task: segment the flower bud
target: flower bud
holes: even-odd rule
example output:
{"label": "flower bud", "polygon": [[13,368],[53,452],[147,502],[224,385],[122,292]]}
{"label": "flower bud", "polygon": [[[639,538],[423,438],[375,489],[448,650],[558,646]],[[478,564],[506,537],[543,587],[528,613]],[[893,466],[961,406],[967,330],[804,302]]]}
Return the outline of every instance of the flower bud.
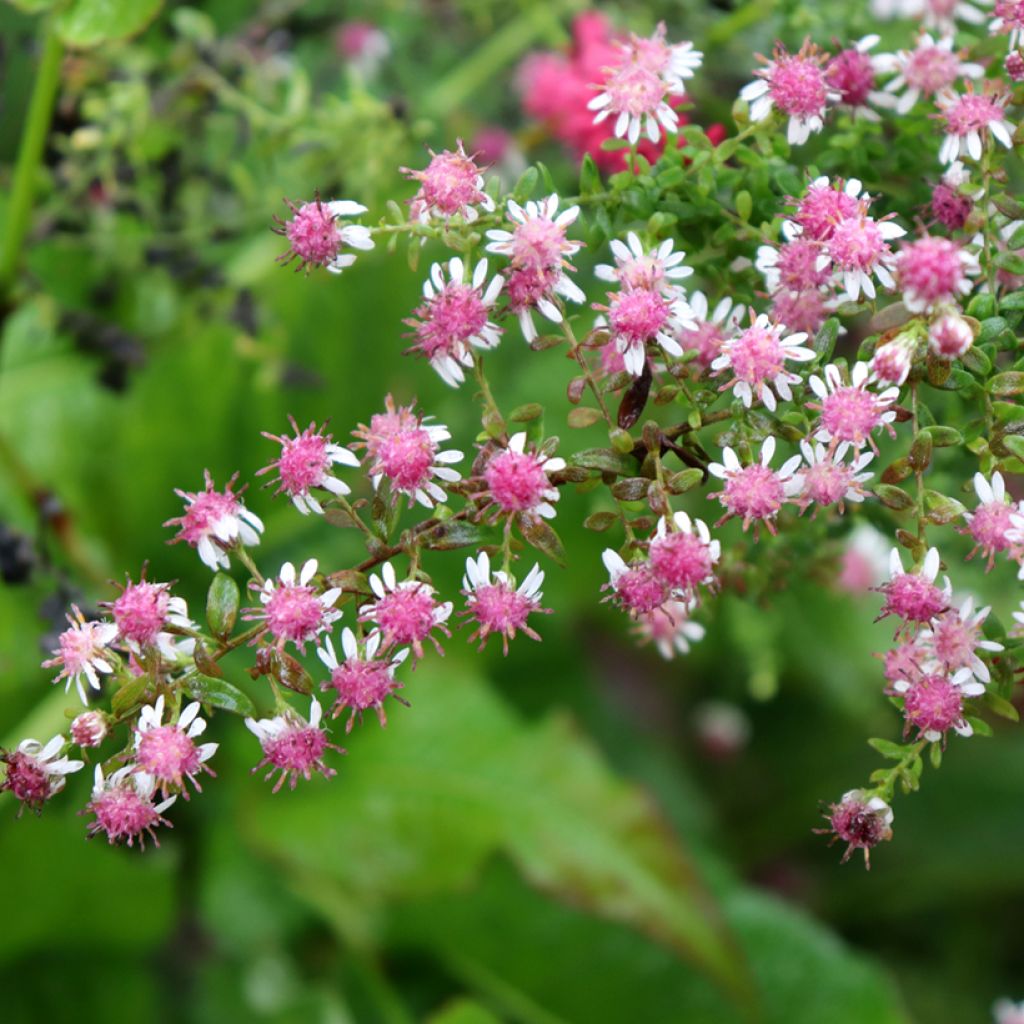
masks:
{"label": "flower bud", "polygon": [[956,312],[948,312],[935,319],[929,327],[929,348],[938,359],[949,360],[962,357],[973,345],[973,332],[969,323]]}
{"label": "flower bud", "polygon": [[98,747],[106,737],[109,731],[106,717],[102,712],[94,711],[88,711],[79,715],[72,721],[70,729],[72,741],[80,747],[86,748]]}

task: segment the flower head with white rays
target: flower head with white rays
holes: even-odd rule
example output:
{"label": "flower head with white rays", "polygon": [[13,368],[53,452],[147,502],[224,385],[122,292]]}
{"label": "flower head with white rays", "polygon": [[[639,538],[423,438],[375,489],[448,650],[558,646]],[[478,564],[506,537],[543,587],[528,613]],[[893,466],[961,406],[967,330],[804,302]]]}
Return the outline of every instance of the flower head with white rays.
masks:
{"label": "flower head with white rays", "polygon": [[714,568],[721,555],[721,545],[717,539],[712,539],[707,525],[700,519],[692,519],[684,511],[678,511],[669,519],[661,517],[649,544],[648,563],[651,571],[657,579],[671,590],[674,596],[689,599],[695,597],[699,586],[713,586],[717,583]]}
{"label": "flower head with white rays", "polygon": [[693,42],[687,41],[673,44],[666,42],[666,27],[664,22],[660,22],[651,36],[642,37],[632,34],[627,42],[619,44],[630,59],[659,74],[673,90],[682,93],[685,88],[685,80],[693,77],[702,64],[703,53],[694,49]]}
{"label": "flower head with white rays", "polygon": [[974,344],[974,331],[969,321],[955,308],[949,306],[944,313],[940,306],[939,314],[929,321],[928,328],[928,346],[930,351],[936,358],[948,362],[962,357]]}
{"label": "flower head with white rays", "polygon": [[371,633],[364,641],[358,640],[352,630],[347,627],[342,631],[341,640],[344,661],[339,662],[331,638],[327,638],[317,652],[320,659],[331,673],[330,679],[320,686],[324,691],[333,690],[336,695],[331,715],[336,718],[347,708],[350,712],[345,728],[349,733],[357,721],[361,723],[364,711],[374,710],[382,727],[386,726],[387,720],[383,702],[391,695],[401,703],[408,704],[396,693],[404,685],[395,678],[396,671],[408,656],[408,648],[386,652],[380,650],[382,640],[380,632]]}
{"label": "flower head with white rays", "polygon": [[941,562],[938,551],[933,547],[928,550],[919,571],[905,572],[898,547],[890,551],[890,578],[877,589],[886,599],[876,621],[893,614],[903,620],[903,624],[897,631],[897,636],[926,625],[949,608],[951,595],[951,585],[949,579],[945,577],[943,589],[935,584]]}
{"label": "flower head with white rays", "polygon": [[262,521],[242,504],[240,497],[245,485],[236,494],[232,491],[238,475],[234,474],[225,486],[224,492],[215,490],[212,477],[207,469],[204,471],[205,489],[199,492],[186,492],[175,488],[175,493],[186,501],[184,514],[165,521],[164,527],[179,526],[178,534],[168,543],[184,542],[196,549],[202,561],[214,571],[231,567],[227,551],[238,542],[247,547],[258,545],[264,528]]}
{"label": "flower head with white rays", "polygon": [[556,515],[553,503],[559,499],[559,490],[550,483],[549,474],[566,469],[565,459],[547,456],[540,450],[526,451],[526,432],[521,432],[511,436],[507,448],[500,450],[490,457],[483,472],[483,478],[487,488],[487,500],[505,514],[522,514],[552,518]]}
{"label": "flower head with white rays", "polygon": [[844,461],[852,446],[845,442],[830,450],[820,443],[812,443],[805,439],[799,443],[804,462],[793,479],[800,482],[794,498],[802,514],[812,503],[819,508],[836,505],[840,513],[845,512],[844,503],[848,501],[856,503],[863,502],[866,496],[863,484],[873,476],[870,471],[864,472],[865,467],[873,460],[874,454],[870,452],[858,453],[855,449],[850,462]]}
{"label": "flower head with white rays", "polygon": [[64,737],[58,734],[44,745],[35,739],[23,739],[13,752],[0,751],[0,763],[6,764],[6,774],[0,785],[0,792],[9,791],[20,802],[19,817],[26,807],[38,813],[49,799],[64,788],[66,776],[79,770],[84,766],[84,762],[60,756],[66,744]]}
{"label": "flower head with white rays", "polygon": [[861,293],[872,299],[876,297],[875,277],[885,289],[895,289],[893,273],[896,259],[889,242],[906,234],[905,230],[888,218],[876,219],[870,216],[865,202],[855,214],[836,223],[825,245],[825,252],[832,265],[837,280],[851,302],[859,301]]}
{"label": "flower head with white rays", "polygon": [[756,398],[772,412],[776,409],[776,395],[785,402],[792,399],[791,385],[800,381],[800,376],[784,368],[787,361],[807,362],[816,358],[813,350],[802,345],[808,336],[802,332],[786,335],[783,327],[770,321],[764,314],[759,314],[752,324],[737,336],[726,340],[721,353],[710,365],[716,376],[730,369],[734,377],[721,386],[720,390],[734,389],[735,394],[748,409]]}
{"label": "flower head with white rays", "polygon": [[811,181],[802,197],[787,199],[795,208],[792,220],[783,223],[782,231],[786,241],[793,241],[798,235],[816,242],[828,241],[838,223],[847,218],[855,216],[873,200],[863,191],[860,179],[852,178],[847,180],[840,178],[832,180],[825,176],[821,176]]}
{"label": "flower head with white rays", "polygon": [[61,671],[52,682],[57,683],[66,679],[66,692],[74,683],[83,704],[88,704],[86,684],[94,690],[100,690],[100,676],[113,673],[116,656],[107,650],[118,634],[117,624],[108,622],[86,621],[78,607],[72,604],[72,613],[66,616],[70,627],[59,635],[59,648],[53,651],[54,657],[42,663],[43,668],[60,667]]}
{"label": "flower head with white rays", "polygon": [[765,66],[755,72],[755,80],[742,88],[739,96],[750,104],[750,118],[754,123],[763,120],[775,109],[788,118],[787,140],[791,144],[802,144],[813,134],[822,130],[827,106],[840,100],[840,92],[829,84],[823,65],[828,57],[807,39],[798,53],[789,54],[781,44],[777,44],[771,60],[758,56]]}
{"label": "flower head with white rays", "polygon": [[686,255],[684,251],[673,252],[673,239],[666,239],[649,251],[645,250],[637,234],[630,230],[625,242],[613,238],[609,244],[615,261],[614,265],[600,264],[595,267],[594,274],[600,280],[619,284],[625,288],[637,288],[659,290],[670,290],[674,284],[692,275],[694,271],[683,263]]}
{"label": "flower head with white rays", "polygon": [[143,648],[155,645],[166,659],[173,661],[193,653],[195,645],[194,637],[181,638],[165,630],[169,624],[180,630],[196,632],[199,627],[189,618],[187,604],[184,599],[169,594],[170,584],[158,584],[145,580],[145,569],[138,584],[127,580],[119,597],[109,605],[117,629],[120,642],[131,652],[137,653]]}
{"label": "flower head with white rays", "polygon": [[151,775],[137,771],[133,764],[122,767],[106,778],[101,766],[97,764],[91,800],[83,813],[92,813],[96,819],[88,825],[89,838],[103,832],[111,844],[123,842],[130,847],[138,841],[140,848],[144,849],[147,836],[159,847],[154,831],[159,826],[174,827],[162,814],[176,801],[176,796],[168,797],[158,804],[154,803],[155,782]]}
{"label": "flower head with white rays", "polygon": [[937,40],[925,32],[919,36],[913,49],[899,51],[882,59],[881,70],[895,74],[885,86],[885,91],[895,98],[895,110],[899,115],[909,113],[921,97],[931,98],[961,79],[979,78],[984,72],[982,65],[964,60],[965,51],[955,51],[953,35],[944,35]]}
{"label": "flower head with white rays", "polygon": [[601,587],[611,592],[604,600],[612,600],[623,610],[635,617],[652,613],[671,598],[670,589],[664,581],[657,576],[648,561],[626,562],[619,553],[607,548],[602,555],[602,560],[609,575],[609,582]]}
{"label": "flower head with white rays", "polygon": [[930,742],[943,742],[950,729],[967,738],[973,734],[973,729],[965,716],[964,698],[982,696],[986,690],[984,684],[976,680],[970,668],[963,668],[951,675],[936,671],[927,672],[912,680],[896,680],[887,692],[903,698],[904,705],[905,735],[913,728],[918,729],[918,736]]}
{"label": "flower head with white rays", "polygon": [[293,215],[286,222],[276,217],[277,226],[274,231],[286,237],[290,248],[277,259],[285,265],[298,258],[298,269],[302,270],[312,266],[321,266],[333,273],[340,273],[356,261],[356,253],[344,251],[350,249],[366,251],[375,248],[370,230],[363,225],[341,223],[342,219],[366,213],[368,209],[361,204],[347,200],[324,202],[318,196],[312,201],[298,206],[286,200],[286,204]]}
{"label": "flower head with white rays", "polygon": [[991,90],[976,93],[972,83],[968,83],[966,92],[961,94],[952,89],[944,89],[936,96],[939,113],[935,116],[943,120],[945,135],[939,154],[941,162],[949,164],[958,159],[981,160],[984,148],[991,137],[1009,150],[1013,147],[1014,126],[1005,118],[1005,107],[1009,100],[1009,93]]}
{"label": "flower head with white rays", "polygon": [[1019,46],[1024,36],[1024,0],[995,0],[994,11],[995,16],[989,25],[990,33],[994,35],[1000,34],[1009,36],[1008,43],[1011,51]]}
{"label": "flower head with white rays", "polygon": [[831,277],[827,259],[823,258],[823,249],[821,243],[808,236],[798,235],[778,246],[765,244],[758,248],[755,266],[764,277],[766,288],[772,293],[780,289],[801,293],[822,288],[829,283]]}
{"label": "flower head with white rays", "polygon": [[445,382],[455,388],[463,382],[466,368],[473,367],[473,349],[490,350],[499,345],[502,329],[489,319],[502,287],[502,278],[496,275],[487,283],[488,263],[486,259],[480,260],[469,275],[469,268],[460,258],[454,257],[445,265],[434,263],[423,287],[424,301],[405,322],[411,329],[410,336],[415,340],[406,353],[422,355]]}
{"label": "flower head with white rays", "polygon": [[638,615],[635,620],[633,632],[641,644],[653,643],[663,659],[670,660],[676,656],[688,654],[692,643],[702,640],[706,631],[704,626],[689,617],[698,604],[695,600],[687,601],[670,600],[652,611]]}
{"label": "flower head with white rays", "polygon": [[735,332],[746,314],[746,306],[735,303],[731,297],[724,297],[711,309],[707,296],[701,290],[689,293],[687,300],[690,310],[690,317],[696,325],[692,328],[684,327],[678,332],[678,340],[684,352],[694,351],[696,355],[692,362],[700,369],[708,369],[721,353],[727,337]]}
{"label": "flower head with white rays", "polygon": [[487,231],[488,240],[487,251],[508,257],[514,267],[542,271],[569,267],[568,260],[582,248],[582,242],[570,240],[566,237],[567,229],[578,219],[580,208],[572,205],[558,214],[559,198],[555,193],[542,200],[528,202],[522,206],[512,199],[507,200],[507,217],[513,224],[512,230],[496,229]]}
{"label": "flower head with white rays", "polygon": [[870,54],[881,38],[874,34],[864,37],[829,59],[825,71],[825,77],[828,85],[839,93],[838,103],[852,111],[853,116],[875,121],[880,119],[873,106],[886,107],[890,105],[889,98],[885,93],[876,88],[878,75],[885,71],[888,61],[888,54]]}
{"label": "flower head with white rays", "polygon": [[152,779],[166,797],[171,790],[178,790],[187,801],[189,796],[185,783],[190,781],[198,793],[202,789],[196,777],[201,771],[216,776],[206,763],[218,749],[218,743],[195,744],[195,739],[205,731],[206,721],[198,716],[200,702],[194,701],[181,710],[176,722],[163,723],[165,699],[162,693],[153,705],[144,706],[139,714],[134,741],[136,764],[134,770]]}
{"label": "flower head with white rays", "polygon": [[462,475],[451,466],[464,458],[463,452],[456,450],[441,450],[441,445],[452,437],[446,426],[429,422],[430,418],[415,414],[412,406],[396,408],[390,394],[386,400],[386,413],[373,415],[370,427],[362,426],[354,434],[367,449],[370,479],[376,490],[384,479],[389,482],[392,492],[408,496],[410,506],[416,502],[428,509],[446,500],[447,495],[441,484],[449,484],[459,480]]}
{"label": "flower head with white rays", "polygon": [[509,643],[519,632],[538,642],[541,638],[528,622],[529,615],[537,613],[549,614],[551,610],[541,607],[544,573],[536,563],[518,586],[510,574],[502,570],[492,571],[488,554],[482,551],[478,556],[467,558],[462,592],[466,599],[466,609],[460,613],[475,625],[467,641],[473,643],[479,638],[481,651],[492,634],[502,637],[503,654],[507,655]]}
{"label": "flower head with white rays", "polygon": [[914,334],[909,332],[900,335],[877,348],[869,364],[871,380],[900,387],[906,380],[912,367],[919,345],[919,338]]}
{"label": "flower head with white rays", "polygon": [[964,512],[967,527],[959,530],[974,539],[975,546],[967,557],[970,558],[979,553],[987,559],[986,571],[992,571],[996,555],[1011,548],[1014,534],[1013,516],[1018,510],[1016,504],[1007,497],[1003,475],[996,470],[989,481],[981,472],[975,474],[973,484],[979,503],[973,512]]}
{"label": "flower head with white rays", "polygon": [[894,815],[892,809],[883,799],[862,790],[853,790],[844,794],[839,802],[830,806],[825,817],[829,824],[828,828],[815,831],[833,836],[830,843],[838,840],[847,844],[840,862],[845,863],[856,849],[863,850],[866,868],[870,868],[870,850],[881,842],[891,840]]}
{"label": "flower head with white rays", "polygon": [[245,724],[262,745],[263,758],[252,770],[253,774],[265,767],[269,769],[264,781],[269,781],[275,772],[279,773],[272,790],[276,794],[287,780],[293,791],[300,777],[310,781],[315,770],[328,780],[338,773],[323,761],[327,751],[332,750],[344,755],[346,750],[328,741],[328,732],[321,726],[322,708],[315,697],[311,700],[309,720],[304,720],[292,707],[272,718],[257,720],[246,718]]}
{"label": "flower head with white rays", "polygon": [[434,633],[435,629],[450,638],[446,624],[453,610],[453,602],[438,602],[434,587],[424,581],[412,578],[399,581],[391,562],[384,562],[379,575],[373,574],[368,578],[375,600],[360,608],[359,621],[370,623],[383,635],[385,647],[398,646],[409,646],[417,659],[424,656],[423,643],[429,639],[440,655],[444,653]]}
{"label": "flower head with white rays", "polygon": [[640,376],[646,364],[648,343],[655,343],[671,356],[682,356],[683,350],[675,336],[680,330],[697,328],[696,321],[692,318],[690,308],[679,292],[637,287],[627,288],[608,294],[608,305],[595,304],[593,308],[605,312],[610,337],[623,356],[624,368],[634,376]]}
{"label": "flower head with white rays", "polygon": [[[781,289],[772,295],[772,302],[768,312],[769,318],[789,331],[809,335],[816,335],[832,311],[837,307],[838,303],[826,290],[818,289],[796,292]],[[839,326],[838,335],[846,334],[845,328]]]}
{"label": "flower head with white rays", "polygon": [[727,511],[715,525],[720,525],[732,517],[742,518],[744,531],[752,524],[764,524],[771,534],[776,532],[774,523],[784,503],[800,486],[795,474],[801,462],[801,455],[795,455],[786,461],[778,471],[771,470],[770,465],[775,453],[776,443],[774,437],[770,436],[763,441],[759,461],[743,467],[731,446],[723,448],[722,463],[712,463],[707,467],[710,474],[724,481],[724,490],[707,495],[709,499],[717,499]]}
{"label": "flower head with white rays", "polygon": [[262,586],[252,585],[259,593],[261,607],[244,609],[242,617],[248,620],[262,620],[279,648],[291,641],[300,651],[305,651],[305,644],[315,639],[341,617],[342,611],[333,607],[342,592],[340,588],[332,587],[319,594],[311,584],[318,571],[317,559],[308,559],[297,574],[292,562],[283,563],[278,580],[267,579]]}
{"label": "flower head with white rays", "polygon": [[893,438],[895,434],[892,424],[896,417],[896,412],[892,407],[899,397],[899,387],[889,387],[877,394],[869,390],[870,367],[865,361],[856,361],[853,366],[848,384],[844,381],[842,371],[833,363],[825,367],[821,377],[812,374],[807,383],[820,401],[807,403],[807,407],[819,413],[819,421],[813,436],[834,448],[839,443],[846,442],[858,449],[869,443],[877,455],[878,451],[872,436],[874,431],[884,427]]}
{"label": "flower head with white rays", "polygon": [[478,208],[491,213],[495,208],[494,200],[484,191],[484,178],[473,157],[466,154],[461,140],[457,140],[456,151],[445,150],[440,153],[430,151],[431,157],[427,167],[421,170],[400,169],[406,176],[419,182],[419,190],[409,202],[411,219],[427,224],[432,220],[447,220],[457,215],[470,224],[479,217]]}
{"label": "flower head with white rays", "polygon": [[264,431],[262,436],[281,445],[280,457],[257,471],[256,476],[277,472],[277,479],[268,481],[267,487],[277,483],[275,494],[286,494],[301,514],[323,514],[323,508],[311,492],[315,488],[323,489],[335,495],[348,495],[351,488],[333,474],[333,465],[359,466],[359,460],[351,451],[334,443],[331,435],[324,433],[324,426],[319,427],[313,422],[301,432],[294,417],[289,415],[288,420],[296,436],[277,435]]}
{"label": "flower head with white rays", "polygon": [[989,606],[975,611],[973,597],[969,596],[958,611],[952,609],[941,614],[919,636],[928,653],[948,675],[967,668],[979,682],[988,683],[991,679],[989,668],[978,654],[979,650],[993,654],[1004,649],[1002,644],[984,638],[982,627],[991,610]]}
{"label": "flower head with white rays", "polygon": [[971,277],[979,273],[979,259],[966,248],[951,240],[940,236],[927,235],[913,241],[904,243],[897,257],[896,272],[899,285],[902,291],[904,305],[912,312],[932,311],[936,306],[954,302],[971,293]]}

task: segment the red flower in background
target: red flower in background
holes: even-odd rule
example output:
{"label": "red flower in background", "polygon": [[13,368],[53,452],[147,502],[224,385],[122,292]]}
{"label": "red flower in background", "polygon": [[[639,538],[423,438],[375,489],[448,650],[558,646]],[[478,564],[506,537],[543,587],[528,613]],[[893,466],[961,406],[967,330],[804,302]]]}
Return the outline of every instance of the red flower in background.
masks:
{"label": "red flower in background", "polygon": [[[552,134],[566,145],[580,161],[588,152],[603,172],[614,172],[626,169],[627,149],[607,150],[601,149],[603,141],[613,137],[614,118],[594,125],[594,112],[586,106],[597,94],[595,87],[605,80],[604,70],[620,61],[621,51],[608,19],[600,12],[590,11],[577,15],[572,24],[573,43],[568,53],[542,52],[529,55],[520,66],[518,80],[524,113],[533,118],[545,122]],[[652,162],[662,154],[665,144],[664,139],[655,144],[642,138],[637,147],[639,153]],[[715,145],[726,136],[723,126],[716,124],[706,129],[709,137]],[[687,115],[679,113],[680,125],[690,123]]]}

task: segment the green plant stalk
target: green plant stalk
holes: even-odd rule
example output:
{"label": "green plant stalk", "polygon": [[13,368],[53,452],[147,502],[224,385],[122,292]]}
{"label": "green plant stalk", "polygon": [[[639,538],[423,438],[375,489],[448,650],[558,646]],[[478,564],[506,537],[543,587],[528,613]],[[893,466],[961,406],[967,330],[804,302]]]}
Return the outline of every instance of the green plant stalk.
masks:
{"label": "green plant stalk", "polygon": [[0,295],[6,295],[12,286],[30,222],[38,171],[51,121],[52,113],[59,86],[63,46],[55,30],[52,19],[47,19],[43,24],[42,36],[43,48],[16,161],[7,210],[7,217],[0,255]]}

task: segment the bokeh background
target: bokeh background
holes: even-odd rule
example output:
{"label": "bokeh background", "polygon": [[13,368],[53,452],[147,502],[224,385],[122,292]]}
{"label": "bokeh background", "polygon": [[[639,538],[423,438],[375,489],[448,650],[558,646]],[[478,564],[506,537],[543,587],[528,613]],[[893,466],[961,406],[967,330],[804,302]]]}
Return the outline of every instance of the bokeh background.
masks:
{"label": "bokeh background", "polygon": [[[709,632],[687,657],[668,663],[633,642],[622,616],[598,604],[603,539],[581,528],[593,496],[564,494],[558,514],[572,569],[546,564],[544,641],[475,653],[460,634],[406,682],[411,708],[395,707],[385,732],[371,721],[351,735],[337,778],[276,795],[248,773],[259,751],[240,723],[218,715],[210,730],[222,747],[203,795],[174,807],[174,830],[146,854],[84,842],[85,772],[38,819],[0,801],[0,1018],[6,1022],[233,1021],[432,1024],[776,1021],[791,1024],[983,1023],[999,996],[1023,998],[1024,740],[1009,726],[954,748],[920,793],[896,804],[896,841],[877,850],[870,875],[813,835],[821,804],[857,784],[876,764],[866,736],[898,737],[898,717],[883,696],[876,658],[891,630],[871,624],[880,602],[801,573],[799,544],[776,594],[757,604],[726,593],[704,620]],[[67,723],[40,664],[72,599],[93,610],[125,572],[173,581],[199,612],[210,576],[189,548],[167,546],[162,522],[180,511],[173,488],[198,489],[203,469],[248,480],[274,453],[260,430],[282,431],[287,413],[346,432],[380,408],[385,394],[422,403],[469,449],[476,429],[470,391],[452,392],[421,363],[402,357],[403,327],[435,250],[377,249],[340,278],[282,270],[270,217],[314,192],[366,202],[374,220],[414,191],[397,171],[462,138],[510,182],[539,158],[562,193],[577,191],[580,135],[523,111],[524,57],[569,48],[579,1],[364,3],[214,0],[194,6],[167,4],[134,39],[67,54],[22,275],[4,310],[0,364],[0,729],[3,746]],[[775,35],[856,38],[870,18],[841,4],[723,3],[608,4],[602,13],[618,29],[648,30],[664,16],[671,38],[694,38],[710,56],[694,87],[697,123],[730,125],[731,100]],[[503,408],[535,400],[549,407],[547,431],[581,447],[586,434],[565,437],[564,390],[573,370],[560,354],[531,354],[512,330],[496,356],[492,381]],[[267,522],[261,565],[314,556],[333,568],[358,561],[357,539],[251,488],[248,502]],[[0,160],[8,183],[39,55],[39,19],[4,5]],[[1006,619],[1015,599],[1009,576],[983,583],[973,568],[957,579],[980,589]],[[429,567],[443,593],[458,590],[464,553],[434,556]],[[230,678],[256,695],[242,653],[226,666]],[[577,23],[577,47],[599,26]]]}

